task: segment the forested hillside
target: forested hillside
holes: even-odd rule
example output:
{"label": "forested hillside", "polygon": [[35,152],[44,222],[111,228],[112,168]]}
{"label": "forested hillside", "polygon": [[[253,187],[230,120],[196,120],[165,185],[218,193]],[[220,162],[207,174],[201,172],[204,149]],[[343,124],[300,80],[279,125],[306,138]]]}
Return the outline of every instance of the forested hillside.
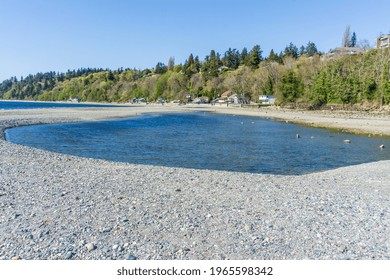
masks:
{"label": "forested hillside", "polygon": [[256,45],[249,51],[245,48],[241,51],[229,48],[222,56],[213,50],[202,61],[191,53],[184,64],[175,65],[174,58],[170,58],[167,64],[159,62],[155,68],[142,70],[120,69],[114,71],[99,69],[82,69],[61,74],[53,72],[35,74],[19,80],[14,77],[0,84],[0,99],[63,100],[76,97],[83,101],[114,102],[127,102],[131,99],[143,97],[152,102],[162,97],[167,100],[184,99],[187,94],[194,96],[207,96],[212,100],[227,90],[244,95],[252,101],[257,103],[259,94],[276,94],[278,104],[303,103],[307,105],[344,104],[360,104],[374,106],[390,104],[390,49],[372,50],[352,55],[345,55],[331,59],[319,53],[314,43],[310,42],[298,49],[292,42],[279,55],[272,50],[264,59],[260,46]]}

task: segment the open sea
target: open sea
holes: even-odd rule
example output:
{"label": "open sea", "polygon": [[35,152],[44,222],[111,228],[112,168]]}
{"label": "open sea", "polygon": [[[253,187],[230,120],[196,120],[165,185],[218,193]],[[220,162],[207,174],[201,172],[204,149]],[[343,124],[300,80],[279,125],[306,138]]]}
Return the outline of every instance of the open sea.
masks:
{"label": "open sea", "polygon": [[[363,163],[390,159],[390,138],[369,137],[335,132],[322,129],[311,128],[255,117],[227,115],[198,112],[199,113],[148,114],[126,119],[68,124],[37,125],[13,128],[6,131],[6,139],[11,142],[56,152],[84,157],[104,159],[112,161],[178,167],[275,174],[303,174]],[[344,143],[344,139],[350,139],[350,144]],[[383,144],[385,149],[378,148]],[[299,134],[300,138],[295,137]]]}

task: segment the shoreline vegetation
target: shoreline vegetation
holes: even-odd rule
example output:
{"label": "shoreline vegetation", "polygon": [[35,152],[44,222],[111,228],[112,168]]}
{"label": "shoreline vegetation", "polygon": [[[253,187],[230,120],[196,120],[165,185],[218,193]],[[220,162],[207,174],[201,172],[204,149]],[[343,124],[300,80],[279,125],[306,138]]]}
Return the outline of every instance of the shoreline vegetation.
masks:
{"label": "shoreline vegetation", "polygon": [[[297,176],[285,176],[140,165],[82,158],[35,149],[0,140],[0,260],[21,259],[63,260],[68,259],[94,260],[155,259],[245,259],[331,259],[335,260],[350,259],[390,259],[390,241],[388,233],[390,226],[390,171],[390,161],[382,161]],[[204,110],[217,113],[250,114],[299,122],[304,121],[318,125],[333,123],[355,129],[367,122],[364,127],[376,127],[378,133],[387,134],[388,115],[351,115],[347,112],[336,116],[327,112],[288,111],[283,109],[267,110],[254,110],[213,106],[198,106],[149,105],[126,108],[67,108],[0,111],[0,129],[22,125],[83,121],[128,117],[143,113],[180,112],[190,110]]]}
{"label": "shoreline vegetation", "polygon": [[241,96],[249,103],[259,103],[259,95],[275,95],[277,105],[317,109],[329,106],[352,106],[359,107],[363,110],[373,110],[390,105],[390,48],[365,50],[354,47],[337,48],[326,54],[318,52],[314,43],[309,42],[306,47],[302,46],[300,50],[291,43],[278,55],[272,50],[267,57],[263,57],[262,50],[258,44],[249,51],[245,48],[241,51],[230,48],[222,55],[213,50],[202,61],[191,53],[184,64],[175,65],[174,58],[170,58],[167,65],[160,62],[153,68],[141,70],[120,68],[116,70],[93,68],[83,68],[65,73],[49,72],[19,78],[13,77],[0,83],[0,99],[19,100],[57,101],[78,100],[85,102],[114,102],[125,103],[133,99],[143,98],[148,102],[155,102],[160,99],[168,101],[179,100],[184,103],[199,98],[215,100],[228,91]]}

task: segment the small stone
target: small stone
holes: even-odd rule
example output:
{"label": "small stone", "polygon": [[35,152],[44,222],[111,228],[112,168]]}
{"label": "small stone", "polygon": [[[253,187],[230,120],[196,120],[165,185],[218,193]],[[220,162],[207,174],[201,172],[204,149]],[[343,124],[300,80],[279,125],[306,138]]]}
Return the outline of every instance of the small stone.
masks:
{"label": "small stone", "polygon": [[178,192],[181,192],[181,189],[177,189],[174,191]]}
{"label": "small stone", "polygon": [[91,251],[97,248],[96,247],[93,243],[89,243],[84,246],[86,247],[88,251]]}
{"label": "small stone", "polygon": [[102,229],[101,232],[104,233],[110,232],[112,229],[111,227],[106,227]]}
{"label": "small stone", "polygon": [[131,254],[127,254],[126,257],[127,260],[137,260],[137,257]]}
{"label": "small stone", "polygon": [[351,140],[347,139],[346,139],[342,142],[347,143],[351,143]]}
{"label": "small stone", "polygon": [[340,248],[338,249],[340,253],[346,253],[347,251],[347,247],[343,246],[342,247],[338,247]]}
{"label": "small stone", "polygon": [[20,256],[15,256],[10,259],[14,260],[20,260]]}
{"label": "small stone", "polygon": [[117,250],[119,246],[120,245],[116,244],[112,246],[112,250]]}
{"label": "small stone", "polygon": [[380,149],[384,149],[385,148],[385,144],[384,146],[383,144],[379,146]]}
{"label": "small stone", "polygon": [[300,135],[298,134],[296,134],[296,138],[299,139],[300,137]]}
{"label": "small stone", "polygon": [[266,237],[263,241],[263,243],[269,243],[270,241],[269,237]]}
{"label": "small stone", "polygon": [[68,260],[72,258],[73,256],[73,252],[70,251],[66,253],[65,258],[66,259]]}

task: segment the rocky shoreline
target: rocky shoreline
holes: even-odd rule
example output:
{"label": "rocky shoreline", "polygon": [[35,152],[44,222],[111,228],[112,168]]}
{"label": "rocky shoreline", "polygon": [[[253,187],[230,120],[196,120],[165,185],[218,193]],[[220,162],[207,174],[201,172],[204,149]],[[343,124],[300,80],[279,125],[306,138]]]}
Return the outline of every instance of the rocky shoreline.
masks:
{"label": "rocky shoreline", "polygon": [[[383,161],[299,176],[282,176],[138,165],[75,157],[39,150],[10,143],[0,139],[0,259],[224,259],[390,259],[390,161]],[[2,129],[17,125],[92,120],[125,117],[144,112],[159,112],[164,110],[157,106],[149,108],[90,110],[76,110],[72,109],[9,112],[0,114],[0,125]]]}

